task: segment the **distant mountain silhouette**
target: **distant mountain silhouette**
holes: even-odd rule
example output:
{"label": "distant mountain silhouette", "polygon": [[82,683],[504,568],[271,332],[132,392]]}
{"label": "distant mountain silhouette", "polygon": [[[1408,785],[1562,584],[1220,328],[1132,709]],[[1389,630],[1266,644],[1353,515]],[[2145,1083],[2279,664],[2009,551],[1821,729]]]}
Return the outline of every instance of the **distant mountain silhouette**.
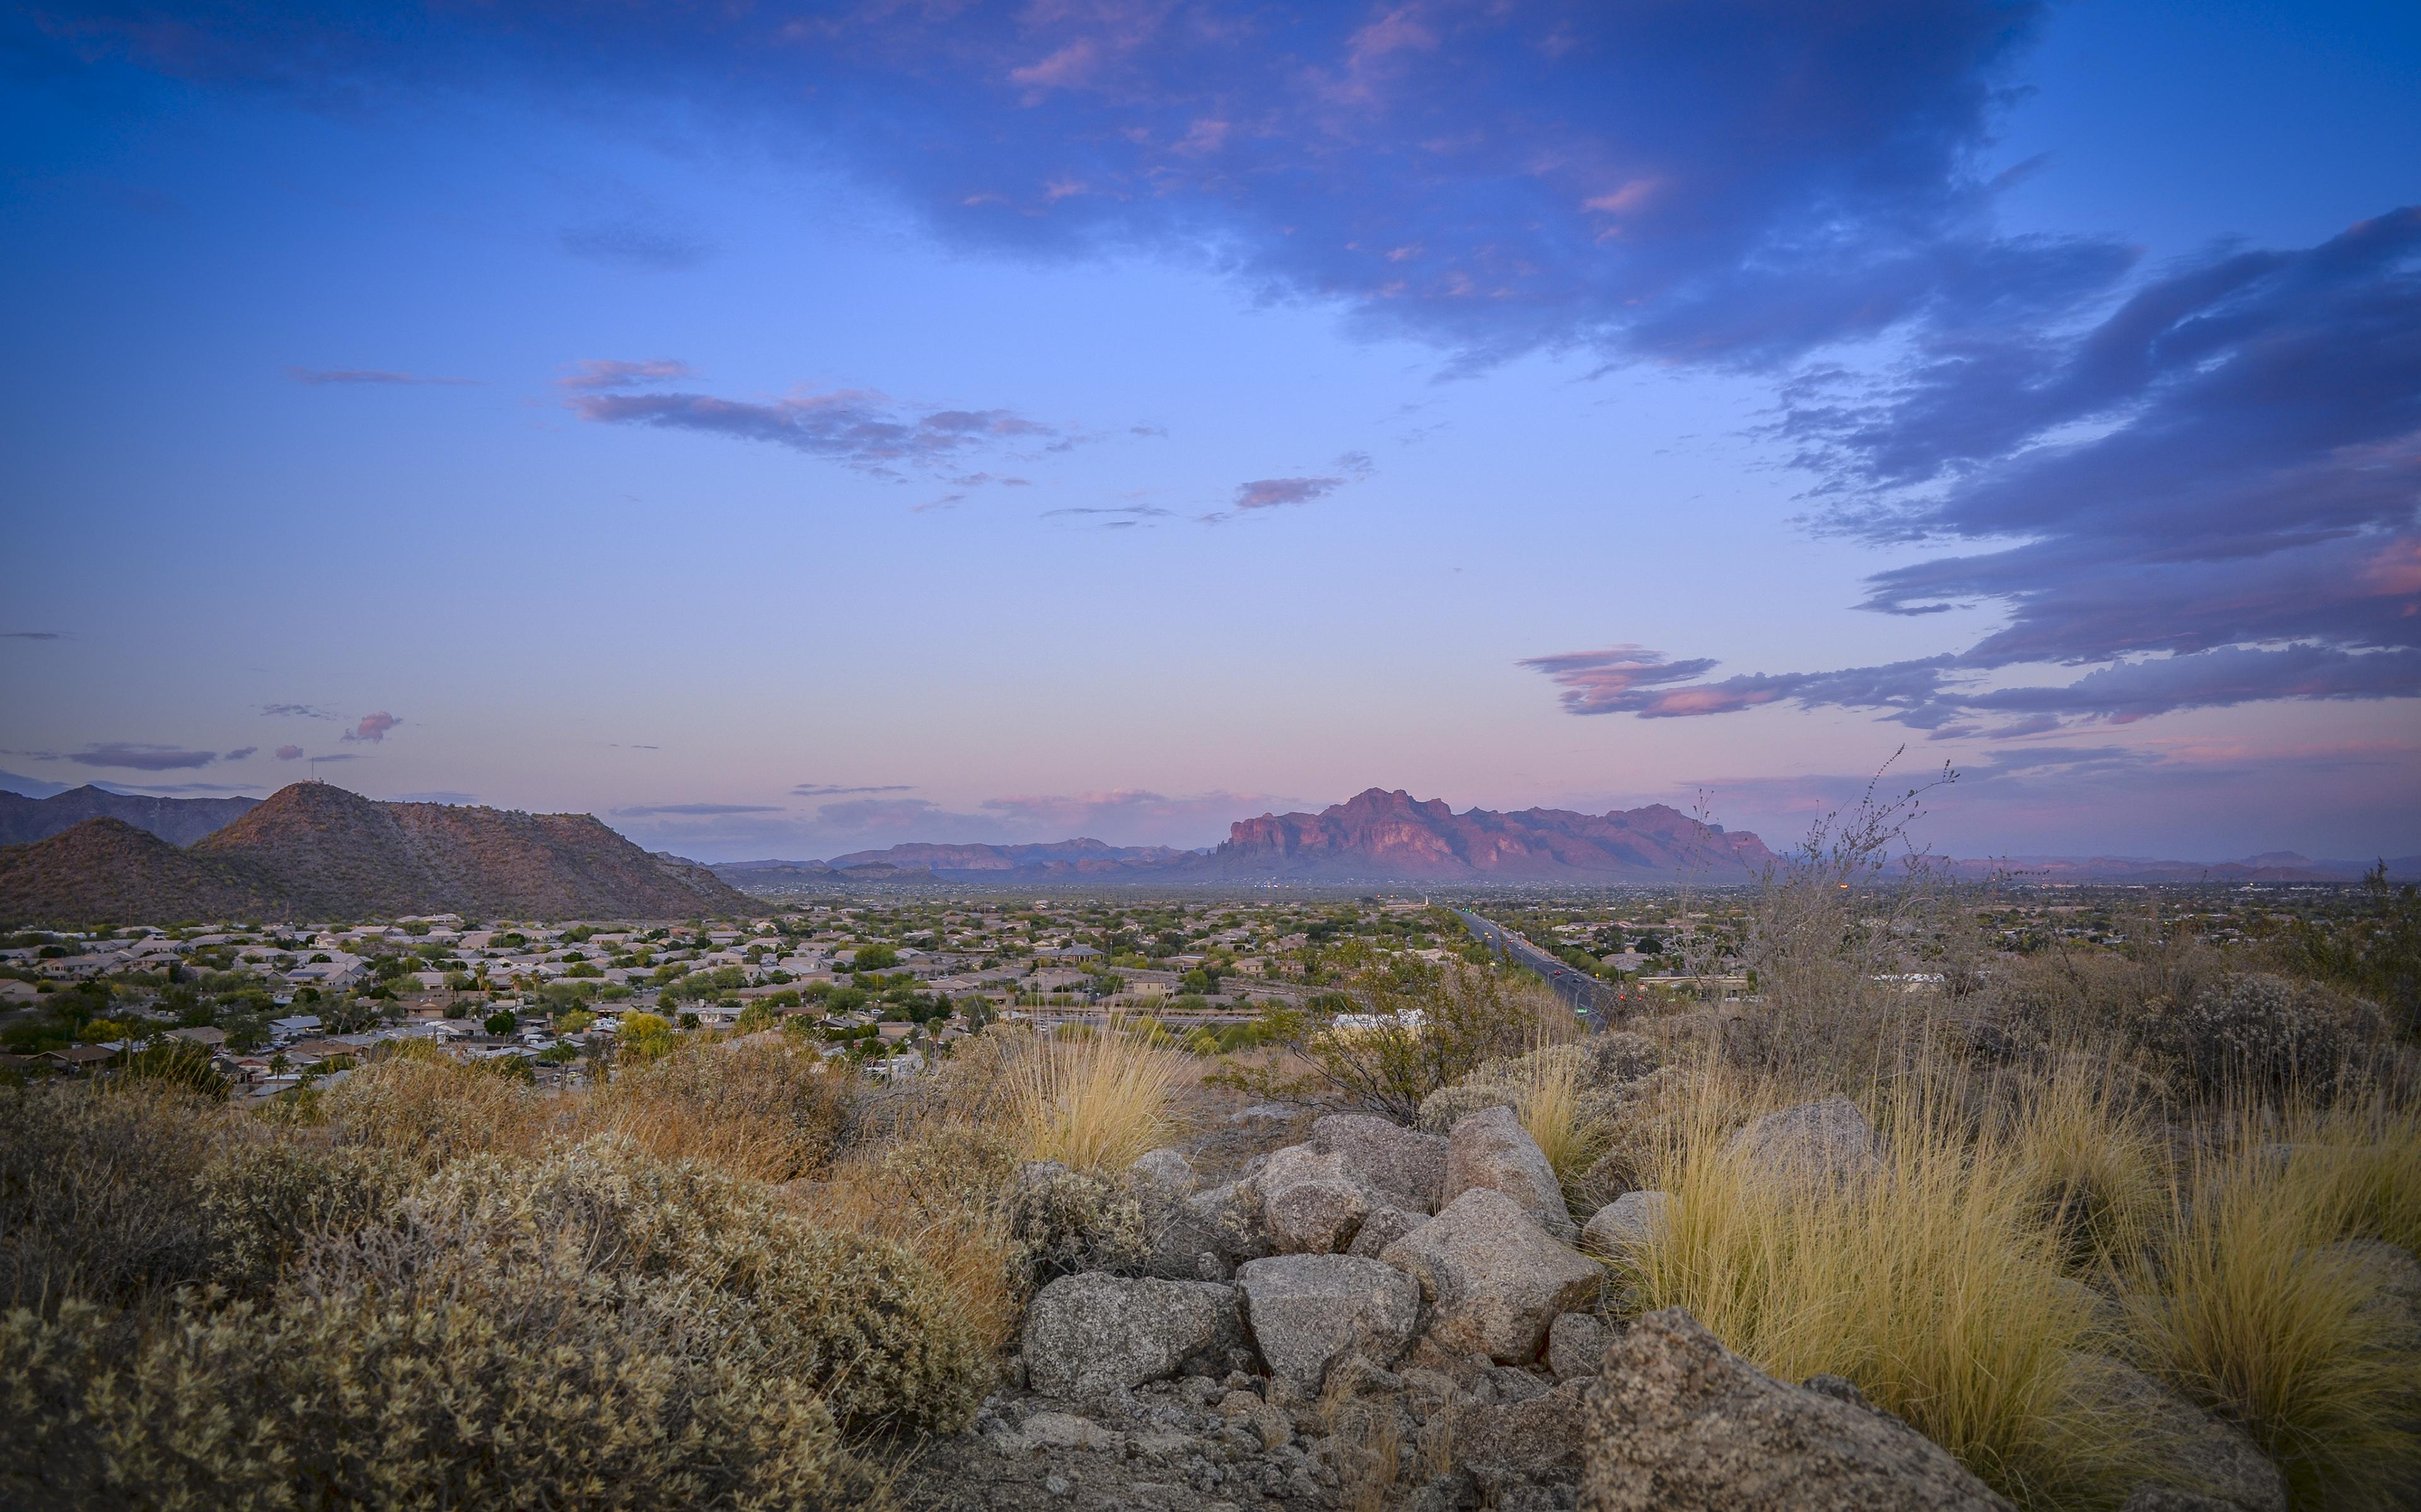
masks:
{"label": "distant mountain silhouette", "polygon": [[0,850],[0,918],[50,921],[162,921],[269,913],[329,920],[445,912],[508,917],[676,918],[745,911],[749,901],[695,862],[647,853],[588,815],[537,815],[480,807],[375,802],[323,783],[290,785],[191,847],[180,850],[117,820],[98,818],[33,844]]}
{"label": "distant mountain silhouette", "polygon": [[247,797],[202,798],[171,798],[116,793],[90,784],[38,799],[0,789],[0,845],[25,844],[55,834],[89,818],[111,818],[149,833],[175,846],[188,846],[256,808],[261,801]]}
{"label": "distant mountain silhouette", "polygon": [[1736,883],[1750,881],[1773,858],[1755,834],[1705,827],[1665,804],[1597,816],[1540,808],[1504,814],[1476,808],[1457,816],[1446,803],[1375,787],[1317,814],[1269,815],[1234,823],[1228,840],[1209,852],[1156,847],[1118,848],[1090,838],[1024,846],[908,844],[846,854],[825,862],[753,862],[717,865],[717,875],[742,887],[806,881],[1196,882],[1268,880],[1327,881],[1532,881],[1554,880]]}

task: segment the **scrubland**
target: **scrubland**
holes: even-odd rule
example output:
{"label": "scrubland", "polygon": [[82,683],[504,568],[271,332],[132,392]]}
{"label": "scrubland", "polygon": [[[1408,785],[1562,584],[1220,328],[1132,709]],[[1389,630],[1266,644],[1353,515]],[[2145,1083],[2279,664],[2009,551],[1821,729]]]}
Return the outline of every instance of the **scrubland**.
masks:
{"label": "scrubland", "polygon": [[[1440,1128],[1478,1108],[1509,1105],[1548,1157],[1577,1221],[1634,1188],[1668,1193],[1667,1221],[1606,1264],[1604,1314],[1682,1306],[1739,1353],[1784,1380],[1841,1375],[2023,1506],[2116,1507],[2148,1472],[2191,1452],[2111,1392],[2097,1362],[2124,1361],[2247,1435],[2285,1473],[2296,1507],[2409,1506],[2421,1492],[2421,1356],[2406,1279],[2421,1233],[2421,1147],[2412,1021],[2305,974],[2251,970],[2148,926],[2135,950],[1980,959],[1916,988],[1871,968],[1959,953],[1956,913],[1808,870],[1768,888],[1758,1002],[1675,1005],[1592,1037],[1539,992],[1467,967],[1363,983],[1359,1020],[1274,1015],[1266,1048],[1222,1058],[1124,1028],[1045,1039],[996,1025],[929,1078],[878,1091],[771,1034],[693,1043],[564,1096],[434,1055],[386,1058],[273,1120],[145,1078],[0,1092],[0,1498],[19,1506],[882,1506],[919,1436],[961,1432],[1003,1373],[1027,1297],[1054,1275],[1149,1265],[1149,1212],[1131,1165],[1237,1089]],[[1870,1173],[1776,1178],[1733,1142],[1757,1114],[1834,1097],[1855,1103],[1881,1136]],[[1371,1505],[1412,1450],[1373,1442]]]}

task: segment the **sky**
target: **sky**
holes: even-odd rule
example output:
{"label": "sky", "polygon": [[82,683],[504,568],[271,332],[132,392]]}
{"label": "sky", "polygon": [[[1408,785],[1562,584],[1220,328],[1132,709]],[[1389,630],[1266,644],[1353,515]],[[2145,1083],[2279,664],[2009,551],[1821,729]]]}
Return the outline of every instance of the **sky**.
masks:
{"label": "sky", "polygon": [[1695,804],[1779,846],[1866,787],[1952,772],[1924,837],[1955,855],[2363,856],[2421,852],[2421,14],[2407,5],[1898,3],[1166,3],[289,4],[0,3],[0,787],[258,795],[311,775],[381,797],[595,812],[643,844],[711,860],[825,856],[911,840],[1210,845],[1240,817],[1328,804],[1374,785],[1493,809]]}

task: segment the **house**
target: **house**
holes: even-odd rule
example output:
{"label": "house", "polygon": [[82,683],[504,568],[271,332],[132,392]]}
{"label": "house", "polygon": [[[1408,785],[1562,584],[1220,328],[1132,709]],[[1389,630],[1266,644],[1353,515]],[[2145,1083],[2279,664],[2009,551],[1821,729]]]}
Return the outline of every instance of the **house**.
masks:
{"label": "house", "polygon": [[321,1020],[314,1015],[296,1015],[271,1021],[269,1026],[273,1038],[298,1038],[321,1028]]}
{"label": "house", "polygon": [[226,1032],[216,1027],[205,1025],[174,1029],[167,1032],[164,1037],[180,1040],[210,1050],[214,1050],[224,1045],[226,1039]]}
{"label": "house", "polygon": [[105,1045],[76,1045],[67,1049],[42,1052],[39,1058],[64,1069],[73,1071],[88,1071],[107,1063],[119,1052]]}

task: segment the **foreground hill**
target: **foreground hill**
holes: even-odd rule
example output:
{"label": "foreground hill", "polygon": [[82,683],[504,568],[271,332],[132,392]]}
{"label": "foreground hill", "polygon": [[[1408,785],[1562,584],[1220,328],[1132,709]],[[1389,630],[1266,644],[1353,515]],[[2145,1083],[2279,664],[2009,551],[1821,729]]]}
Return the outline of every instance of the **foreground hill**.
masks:
{"label": "foreground hill", "polygon": [[748,901],[695,863],[648,854],[588,815],[542,815],[445,804],[377,803],[323,783],[290,786],[188,849],[177,850],[113,819],[94,819],[36,844],[0,850],[0,915],[14,920],[163,920],[273,912],[336,919],[448,912],[485,916],[667,918],[742,912]]}
{"label": "foreground hill", "polygon": [[61,833],[90,818],[108,818],[147,832],[175,846],[188,846],[232,821],[258,805],[260,801],[247,797],[178,799],[117,793],[87,784],[39,800],[9,791],[0,791],[0,846],[27,844]]}
{"label": "foreground hill", "polygon": [[14,922],[160,921],[253,916],[282,911],[285,896],[276,886],[236,865],[197,856],[117,818],[94,818],[34,843],[0,849],[0,920]]}

